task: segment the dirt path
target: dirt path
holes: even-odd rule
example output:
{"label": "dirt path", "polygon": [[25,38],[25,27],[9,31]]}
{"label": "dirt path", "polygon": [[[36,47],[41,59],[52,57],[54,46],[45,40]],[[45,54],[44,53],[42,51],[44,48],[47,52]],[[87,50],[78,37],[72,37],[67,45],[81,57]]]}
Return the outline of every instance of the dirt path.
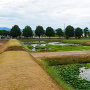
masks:
{"label": "dirt path", "polygon": [[28,52],[22,51],[9,51],[2,53],[0,56],[0,90],[65,90],[61,87],[60,87],[56,84],[53,81],[49,76],[35,61],[30,55]]}
{"label": "dirt path", "polygon": [[2,44],[0,48],[2,52],[3,51],[5,51],[0,54],[0,90],[64,90],[61,86],[57,85],[58,84],[54,81],[53,80],[40,66],[34,59],[29,52],[26,51],[18,41],[14,39],[15,40],[11,39],[13,40],[9,40],[9,41],[7,44],[6,42]]}
{"label": "dirt path", "polygon": [[73,55],[86,54],[90,54],[90,50],[85,50],[87,51],[69,51],[57,52],[44,52],[32,53],[30,54],[34,57],[42,57],[47,56],[45,57],[54,56],[67,55]]}

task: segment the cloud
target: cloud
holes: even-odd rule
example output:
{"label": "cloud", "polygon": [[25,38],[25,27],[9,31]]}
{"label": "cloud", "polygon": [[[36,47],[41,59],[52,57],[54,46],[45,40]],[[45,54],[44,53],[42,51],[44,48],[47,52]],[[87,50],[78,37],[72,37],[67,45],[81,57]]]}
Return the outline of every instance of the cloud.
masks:
{"label": "cloud", "polygon": [[90,4],[89,6],[90,1],[88,0],[3,0],[1,1],[0,2],[0,21],[3,23],[0,23],[0,26],[6,26],[11,27],[15,24],[17,24],[22,28],[26,27],[25,26],[25,25],[29,25],[34,29],[35,29],[37,25],[42,25],[45,29],[48,26],[50,26],[54,28],[63,28],[65,22],[66,26],[70,24],[74,26],[75,27],[79,26],[79,27],[83,28],[87,26],[88,28],[89,26],[90,19],[89,21],[90,15]]}

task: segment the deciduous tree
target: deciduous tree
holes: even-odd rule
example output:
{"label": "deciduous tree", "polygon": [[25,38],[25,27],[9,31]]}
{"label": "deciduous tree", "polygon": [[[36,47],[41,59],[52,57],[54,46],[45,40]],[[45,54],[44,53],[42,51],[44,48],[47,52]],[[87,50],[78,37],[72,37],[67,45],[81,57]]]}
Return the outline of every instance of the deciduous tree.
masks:
{"label": "deciduous tree", "polygon": [[47,27],[46,30],[46,36],[51,37],[51,36],[55,36],[55,33],[52,27]]}
{"label": "deciduous tree", "polygon": [[37,26],[35,32],[35,33],[40,39],[40,36],[44,34],[45,31],[44,30],[42,26]]}
{"label": "deciduous tree", "polygon": [[87,37],[88,33],[88,28],[86,26],[84,29],[84,36]]}
{"label": "deciduous tree", "polygon": [[75,30],[75,37],[79,39],[81,36],[83,32],[81,28],[77,27]]}
{"label": "deciduous tree", "polygon": [[74,36],[74,30],[73,26],[70,25],[66,27],[65,32],[66,38],[69,37],[67,38],[72,37]]}
{"label": "deciduous tree", "polygon": [[59,29],[56,29],[56,33],[59,37],[62,36],[63,36],[63,32],[61,28],[57,28]]}
{"label": "deciduous tree", "polygon": [[14,25],[10,31],[10,35],[14,38],[18,38],[16,37],[21,35],[21,33],[20,29],[18,25]]}
{"label": "deciduous tree", "polygon": [[26,38],[31,37],[33,36],[33,34],[32,30],[30,26],[25,26],[25,28],[23,30],[23,36],[28,37]]}

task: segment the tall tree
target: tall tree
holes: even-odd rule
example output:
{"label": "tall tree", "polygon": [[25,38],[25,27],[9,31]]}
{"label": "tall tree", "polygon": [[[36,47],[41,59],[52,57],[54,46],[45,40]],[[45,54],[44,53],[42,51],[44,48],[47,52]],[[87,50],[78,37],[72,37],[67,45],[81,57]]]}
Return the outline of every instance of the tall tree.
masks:
{"label": "tall tree", "polygon": [[56,29],[56,33],[59,37],[62,36],[63,36],[63,32],[61,28],[57,28],[59,29]]}
{"label": "tall tree", "polygon": [[86,26],[84,29],[84,36],[87,37],[88,33],[88,28]]}
{"label": "tall tree", "polygon": [[33,34],[32,30],[30,26],[25,26],[25,28],[23,30],[23,36],[28,37],[26,38],[33,36]]}
{"label": "tall tree", "polygon": [[81,36],[83,32],[81,28],[77,27],[75,30],[75,37],[79,39]]}
{"label": "tall tree", "polygon": [[40,39],[40,36],[44,34],[45,31],[44,30],[42,26],[37,26],[35,32],[35,33]]}
{"label": "tall tree", "polygon": [[55,33],[52,27],[47,27],[46,30],[46,36],[51,37],[51,36],[55,36]]}
{"label": "tall tree", "polygon": [[21,35],[21,33],[20,29],[18,25],[14,25],[10,31],[10,35],[14,38],[18,38],[16,37]]}
{"label": "tall tree", "polygon": [[74,30],[73,26],[70,25],[66,27],[65,32],[66,38],[69,37],[67,38],[72,37],[74,36]]}

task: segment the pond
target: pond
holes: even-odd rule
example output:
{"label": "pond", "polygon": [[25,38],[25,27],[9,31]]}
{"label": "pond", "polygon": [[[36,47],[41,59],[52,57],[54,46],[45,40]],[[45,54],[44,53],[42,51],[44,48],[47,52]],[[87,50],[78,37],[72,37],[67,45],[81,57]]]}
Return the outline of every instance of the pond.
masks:
{"label": "pond", "polygon": [[[75,46],[83,46],[79,44],[71,44],[59,42],[53,42],[39,41],[31,41],[29,42],[23,42],[26,46],[29,45],[33,46],[33,48],[29,48],[31,52],[39,52],[44,51],[42,52],[46,51],[44,52],[49,51],[59,51],[60,48],[61,48],[63,52],[63,50],[66,51],[64,50],[67,49],[62,47],[68,46],[73,46],[70,48],[73,48]],[[66,48],[70,49],[68,47]],[[65,50],[67,51],[69,51],[69,50]],[[60,45],[61,47],[59,47]],[[50,47],[50,45],[51,45],[51,46]]]}
{"label": "pond", "polygon": [[90,68],[86,69],[87,68],[84,67],[80,68],[80,71],[79,78],[88,80],[89,82],[90,80]]}

